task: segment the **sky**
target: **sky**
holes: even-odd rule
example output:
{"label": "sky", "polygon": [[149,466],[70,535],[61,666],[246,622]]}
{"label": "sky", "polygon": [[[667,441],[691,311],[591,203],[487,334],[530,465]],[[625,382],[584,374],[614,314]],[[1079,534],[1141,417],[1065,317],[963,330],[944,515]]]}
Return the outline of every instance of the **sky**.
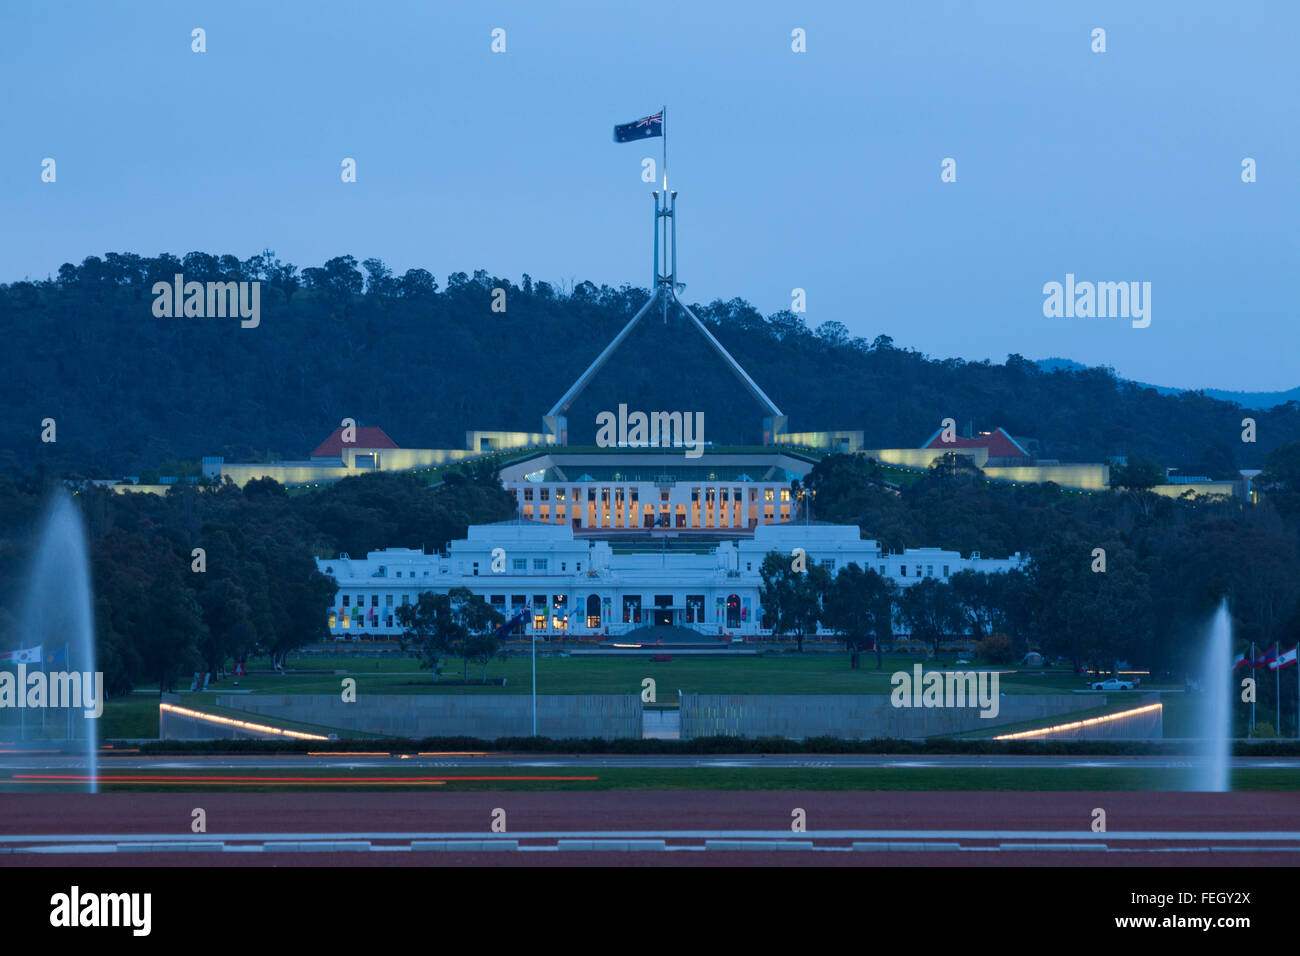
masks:
{"label": "sky", "polygon": [[[445,276],[456,270],[563,283],[650,284],[652,204],[641,160],[661,160],[660,140],[615,145],[611,128],[667,106],[669,185],[678,191],[679,273],[688,303],[743,297],[766,315],[792,306],[794,289],[804,289],[809,327],[834,320],[868,340],[882,334],[937,358],[1065,357],[1152,384],[1259,391],[1300,386],[1295,275],[1300,244],[1300,144],[1294,92],[1300,87],[1300,3],[849,2],[360,2],[213,2],[5,4],[0,9],[0,282],[44,278],[89,255],[202,251],[247,257],[268,247],[303,268],[344,253]],[[1044,317],[1045,283],[1081,281],[1151,282],[1150,326],[1135,329],[1128,319]],[[341,182],[342,159],[356,160],[356,183]],[[206,31],[206,53],[191,51],[193,28]],[[44,158],[56,160],[56,182],[41,182]],[[1241,181],[1244,158],[1255,160],[1256,182]],[[941,181],[943,160],[955,160],[956,182]],[[1105,29],[1106,52],[1093,52],[1095,28]],[[505,30],[505,52],[492,52],[495,28]],[[793,30],[804,30],[806,51],[793,52]]]}

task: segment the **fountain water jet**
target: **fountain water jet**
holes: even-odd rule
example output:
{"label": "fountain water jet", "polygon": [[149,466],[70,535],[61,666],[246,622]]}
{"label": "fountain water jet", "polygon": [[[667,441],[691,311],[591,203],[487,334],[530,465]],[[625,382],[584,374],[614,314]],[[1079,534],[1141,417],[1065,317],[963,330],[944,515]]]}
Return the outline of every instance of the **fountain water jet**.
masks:
{"label": "fountain water jet", "polygon": [[1232,626],[1226,598],[1220,605],[1212,621],[1202,665],[1201,700],[1198,735],[1202,742],[1204,762],[1192,789],[1221,792],[1230,790],[1229,776],[1232,729],[1232,715],[1231,711],[1233,673],[1231,664]]}
{"label": "fountain water jet", "polygon": [[[61,666],[66,671],[93,675],[96,671],[92,593],[84,527],[80,513],[66,492],[59,490],[54,497],[41,528],[38,547],[31,569],[24,598],[19,633],[21,646],[43,645],[46,657],[67,646],[67,663]],[[70,739],[80,739],[84,734],[87,750],[89,792],[98,793],[97,753],[98,747],[97,720],[85,717],[81,708],[71,708],[59,718],[66,719]]]}

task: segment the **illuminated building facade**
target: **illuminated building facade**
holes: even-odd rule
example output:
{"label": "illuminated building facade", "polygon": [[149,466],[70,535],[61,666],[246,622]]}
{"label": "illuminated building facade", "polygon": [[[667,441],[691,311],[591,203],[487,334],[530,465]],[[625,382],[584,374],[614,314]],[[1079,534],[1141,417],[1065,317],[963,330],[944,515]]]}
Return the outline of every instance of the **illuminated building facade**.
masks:
{"label": "illuminated building facade", "polygon": [[576,534],[570,525],[519,520],[470,527],[466,538],[451,543],[445,555],[406,549],[374,551],[362,558],[317,558],[317,567],[339,585],[328,619],[332,636],[345,639],[393,639],[402,632],[397,608],[418,601],[418,594],[466,587],[508,618],[528,607],[528,625],[538,636],[619,635],[648,624],[676,625],[710,635],[759,636],[764,634],[760,566],[772,550],[789,556],[796,547],[805,550],[809,566],[822,563],[834,575],[850,563],[874,570],[906,588],[929,576],[943,581],[964,568],[997,573],[1022,566],[1021,554],[999,560],[929,547],[890,553],[873,540],[863,539],[855,526],[820,524],[757,525],[750,536],[730,537],[693,550],[644,548]]}

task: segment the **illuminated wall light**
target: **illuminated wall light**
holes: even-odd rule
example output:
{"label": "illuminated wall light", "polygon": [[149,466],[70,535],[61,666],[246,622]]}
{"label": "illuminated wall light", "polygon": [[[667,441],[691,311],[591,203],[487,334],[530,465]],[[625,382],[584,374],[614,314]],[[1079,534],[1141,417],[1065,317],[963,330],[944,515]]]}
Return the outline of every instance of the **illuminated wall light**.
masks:
{"label": "illuminated wall light", "polygon": [[993,740],[1011,740],[1022,739],[1091,726],[1094,726],[1111,721],[1162,709],[1162,703],[1156,703],[1112,714],[1033,730],[995,736]]}
{"label": "illuminated wall light", "polygon": [[237,727],[249,730],[268,733],[297,739],[326,741],[328,737],[321,735],[282,729],[193,710],[166,703],[159,703],[160,711],[168,711],[205,722]]}

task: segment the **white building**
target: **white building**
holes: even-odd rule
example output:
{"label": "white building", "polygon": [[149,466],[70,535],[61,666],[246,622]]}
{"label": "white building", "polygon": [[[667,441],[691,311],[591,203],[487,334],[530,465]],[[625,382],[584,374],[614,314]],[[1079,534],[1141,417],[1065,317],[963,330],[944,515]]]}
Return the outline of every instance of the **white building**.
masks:
{"label": "white building", "polygon": [[519,520],[469,527],[467,539],[451,542],[446,556],[401,548],[371,552],[363,559],[317,559],[317,568],[337,581],[338,589],[329,617],[330,634],[343,639],[391,639],[403,632],[395,609],[416,601],[420,592],[466,587],[508,617],[528,606],[532,611],[529,625],[540,637],[565,633],[618,635],[647,624],[673,624],[709,634],[763,635],[760,567],[766,554],[804,548],[809,564],[825,564],[834,574],[853,561],[909,587],[926,576],[946,579],[964,568],[997,573],[1022,566],[1022,558],[992,559],[934,548],[885,553],[876,541],[862,539],[856,526],[820,524],[756,525],[751,536],[700,545],[694,550],[663,550],[664,540],[646,536],[641,544],[622,545],[575,535],[572,526]]}

